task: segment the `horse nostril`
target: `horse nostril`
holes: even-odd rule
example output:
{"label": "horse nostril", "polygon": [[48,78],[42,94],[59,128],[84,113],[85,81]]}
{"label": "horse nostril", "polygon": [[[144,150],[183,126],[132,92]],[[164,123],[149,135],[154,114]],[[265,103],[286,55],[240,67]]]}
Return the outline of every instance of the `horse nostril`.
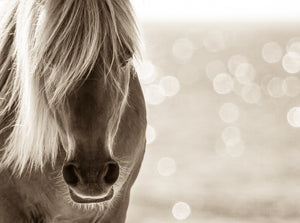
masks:
{"label": "horse nostril", "polygon": [[78,173],[76,171],[77,167],[72,164],[68,164],[63,167],[63,175],[64,179],[68,185],[73,186],[75,186],[80,180],[78,176]]}
{"label": "horse nostril", "polygon": [[114,184],[117,180],[119,176],[119,167],[118,163],[114,162],[110,162],[106,163],[104,168],[106,171],[104,173],[103,179],[106,184],[110,185]]}

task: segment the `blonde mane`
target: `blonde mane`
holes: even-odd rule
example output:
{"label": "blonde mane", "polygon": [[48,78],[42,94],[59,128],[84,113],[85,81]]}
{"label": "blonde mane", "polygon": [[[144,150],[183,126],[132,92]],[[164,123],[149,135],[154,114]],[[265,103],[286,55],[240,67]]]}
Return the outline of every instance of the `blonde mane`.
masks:
{"label": "blonde mane", "polygon": [[[70,0],[66,1],[44,0],[16,0],[7,15],[2,21],[0,41],[0,104],[1,108],[0,123],[2,130],[9,129],[9,135],[3,145],[1,163],[1,167],[10,168],[15,172],[21,174],[25,171],[43,167],[47,161],[54,165],[57,157],[61,134],[53,113],[57,109],[63,108],[67,96],[79,86],[90,74],[96,63],[101,62],[107,84],[111,86],[117,91],[121,92],[124,97],[121,107],[126,103],[130,72],[118,72],[122,69],[123,62],[132,57],[138,50],[138,36],[135,21],[129,0]],[[64,147],[68,158],[72,156],[72,136],[68,135],[68,145]],[[13,118],[7,123],[7,119],[13,114]],[[115,132],[109,138],[113,140]]]}

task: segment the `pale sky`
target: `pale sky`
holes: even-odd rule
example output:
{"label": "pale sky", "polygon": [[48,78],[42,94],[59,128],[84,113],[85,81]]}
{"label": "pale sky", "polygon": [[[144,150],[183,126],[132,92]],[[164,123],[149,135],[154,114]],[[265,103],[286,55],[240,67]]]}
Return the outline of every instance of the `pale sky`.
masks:
{"label": "pale sky", "polygon": [[229,20],[274,20],[300,20],[300,0],[131,0],[136,11],[138,17],[143,20]]}
{"label": "pale sky", "polygon": [[[287,20],[300,21],[300,0],[131,0],[136,11],[138,17],[142,20],[150,21],[173,20],[173,21],[180,20],[180,21],[185,20],[193,21],[198,20],[237,20],[235,21],[244,20]],[[0,13],[2,8],[8,0],[0,0]]]}

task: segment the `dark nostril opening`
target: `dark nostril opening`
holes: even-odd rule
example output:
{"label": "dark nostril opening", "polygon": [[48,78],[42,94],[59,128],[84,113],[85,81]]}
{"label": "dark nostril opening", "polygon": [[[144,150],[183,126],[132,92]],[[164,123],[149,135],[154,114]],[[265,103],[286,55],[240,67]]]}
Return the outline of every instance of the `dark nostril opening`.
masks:
{"label": "dark nostril opening", "polygon": [[64,179],[68,185],[75,186],[79,181],[79,179],[76,172],[76,167],[74,165],[70,164],[69,165],[65,165],[63,168],[63,175]]}
{"label": "dark nostril opening", "polygon": [[107,170],[105,175],[104,178],[104,182],[109,185],[110,185],[114,184],[117,180],[119,176],[119,165],[115,162],[111,162],[107,164],[106,165]]}

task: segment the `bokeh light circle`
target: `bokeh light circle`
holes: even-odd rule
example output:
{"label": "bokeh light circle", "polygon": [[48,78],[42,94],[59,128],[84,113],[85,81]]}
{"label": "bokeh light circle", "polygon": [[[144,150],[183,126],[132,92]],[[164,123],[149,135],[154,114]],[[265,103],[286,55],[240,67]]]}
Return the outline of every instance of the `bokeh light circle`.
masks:
{"label": "bokeh light circle", "polygon": [[184,38],[180,38],[182,39],[177,39],[174,43],[172,48],[172,52],[176,59],[177,59],[181,62],[185,62],[191,59],[194,53],[195,49],[195,47],[192,41],[188,39]]}
{"label": "bokeh light circle", "polygon": [[206,73],[207,77],[211,80],[213,80],[216,76],[217,75],[221,73],[225,73],[226,71],[226,66],[224,62],[220,60],[212,60],[214,61],[210,61],[206,66]]}
{"label": "bokeh light circle", "polygon": [[294,52],[300,54],[300,38],[298,37],[295,37],[291,38],[288,42],[286,46],[286,51],[289,52]]}
{"label": "bokeh light circle", "polygon": [[280,47],[279,43],[273,41],[265,44],[264,45],[262,49],[262,56],[265,62],[266,61],[268,63],[276,63],[280,61],[283,55],[283,51],[281,45]]}
{"label": "bokeh light circle", "polygon": [[233,89],[234,87],[234,83],[233,79],[229,74],[225,73],[220,73],[222,74],[219,74],[214,78],[213,83],[214,90],[219,94],[226,94],[230,93]]}
{"label": "bokeh light circle", "polygon": [[228,68],[231,74],[235,74],[235,72],[238,66],[243,63],[248,63],[248,61],[247,57],[237,54],[239,55],[234,55],[229,58],[228,63]]}
{"label": "bokeh light circle", "polygon": [[282,65],[285,71],[288,73],[294,74],[300,71],[300,54],[299,54],[295,52],[287,52],[283,58],[282,63]]}
{"label": "bokeh light circle", "polygon": [[236,68],[234,74],[239,83],[244,84],[249,84],[254,81],[256,75],[256,71],[253,65],[248,63],[240,63]]}
{"label": "bokeh light circle", "polygon": [[143,89],[146,103],[150,104],[151,105],[158,105],[162,103],[165,100],[164,91],[159,85],[151,84],[153,85],[145,86]]}
{"label": "bokeh light circle", "polygon": [[255,83],[251,83],[253,84],[245,85],[242,89],[242,97],[245,102],[251,104],[258,104],[261,99],[261,88]]}
{"label": "bokeh light circle", "polygon": [[232,103],[226,103],[222,105],[219,111],[219,115],[222,121],[226,123],[231,123],[236,122],[239,118],[240,114],[238,106]]}
{"label": "bokeh light circle", "polygon": [[176,163],[174,159],[169,157],[163,157],[158,161],[157,168],[158,172],[161,176],[165,176],[167,177],[173,175],[176,171]]}
{"label": "bokeh light circle", "polygon": [[283,85],[282,87],[284,94],[290,97],[294,97],[298,95],[299,95],[300,91],[300,79],[298,77],[290,76],[292,77],[288,77],[283,81]]}
{"label": "bokeh light circle", "polygon": [[222,132],[222,134],[221,136],[223,141],[226,146],[233,146],[237,144],[241,141],[241,136],[240,129],[238,127],[232,126],[228,126],[230,127],[226,127]]}
{"label": "bokeh light circle", "polygon": [[156,138],[156,131],[151,125],[147,125],[146,132],[146,138],[147,144],[150,144],[154,142]]}
{"label": "bokeh light circle", "polygon": [[183,202],[178,202],[175,204],[174,205],[172,209],[172,213],[175,219],[180,220],[185,220],[189,217],[191,213],[191,209],[189,205],[187,203]]}
{"label": "bokeh light circle", "polygon": [[174,96],[175,95],[179,92],[180,88],[180,83],[178,79],[176,77],[172,76],[166,76],[162,78],[159,83],[160,86],[163,90],[163,94],[168,97]]}
{"label": "bokeh light circle", "polygon": [[137,73],[140,81],[141,81],[142,84],[149,84],[155,81],[156,77],[157,77],[157,73],[155,67],[151,61],[149,60],[144,60],[143,62],[139,63],[136,64],[135,67]]}
{"label": "bokeh light circle", "polygon": [[293,127],[299,128],[300,126],[300,107],[294,107],[290,109],[287,114],[287,119],[289,124]]}
{"label": "bokeh light circle", "polygon": [[283,79],[279,77],[275,77],[271,79],[268,83],[267,88],[268,92],[271,97],[278,98],[284,96],[283,85]]}

